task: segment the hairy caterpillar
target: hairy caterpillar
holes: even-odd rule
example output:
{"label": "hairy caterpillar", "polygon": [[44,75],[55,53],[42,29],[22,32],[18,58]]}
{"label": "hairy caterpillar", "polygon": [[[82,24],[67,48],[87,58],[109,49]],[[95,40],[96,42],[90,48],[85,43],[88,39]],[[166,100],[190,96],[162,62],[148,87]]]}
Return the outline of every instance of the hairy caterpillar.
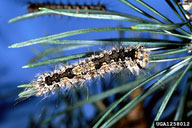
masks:
{"label": "hairy caterpillar", "polygon": [[[94,5],[93,4],[89,5],[84,4],[82,5],[74,4],[76,5],[68,4],[60,4],[62,3],[58,4],[52,3],[46,2],[48,3],[29,3],[28,8],[28,12],[30,13],[39,11],[40,6],[41,7],[53,9],[66,9],[70,12],[71,9],[76,10],[76,13],[78,13],[80,9],[87,11],[89,10],[100,10],[105,11],[106,9],[105,5],[100,4]],[[87,13],[89,12],[85,12]]]}
{"label": "hairy caterpillar", "polygon": [[32,82],[32,86],[25,91],[31,91],[32,89],[33,94],[37,96],[41,96],[52,93],[57,89],[63,88],[68,89],[69,89],[79,83],[82,83],[78,85],[84,85],[84,82],[93,78],[102,76],[106,73],[117,73],[125,69],[128,69],[131,73],[136,74],[138,75],[140,70],[146,67],[148,63],[149,59],[149,55],[148,53],[149,51],[142,46],[129,46],[125,47],[113,48],[112,49],[108,51],[106,50],[102,52],[98,55],[92,55],[92,56],[81,61],[73,65],[65,66],[61,66],[57,69],[52,72],[48,73],[44,73],[38,76],[38,78]]}

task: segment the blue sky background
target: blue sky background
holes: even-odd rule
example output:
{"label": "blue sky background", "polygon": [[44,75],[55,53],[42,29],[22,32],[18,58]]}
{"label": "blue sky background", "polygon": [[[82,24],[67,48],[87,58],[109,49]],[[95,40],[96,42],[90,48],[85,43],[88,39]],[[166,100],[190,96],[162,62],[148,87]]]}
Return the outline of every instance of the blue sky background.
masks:
{"label": "blue sky background", "polygon": [[[114,27],[118,26],[121,23],[122,26],[131,26],[132,23],[104,20],[84,19],[68,17],[54,16],[44,16],[8,24],[8,20],[17,16],[27,13],[27,1],[21,0],[1,0],[0,3],[0,58],[0,98],[0,127],[4,128],[21,127],[27,127],[29,120],[29,116],[34,115],[39,116],[43,107],[41,101],[39,104],[40,98],[33,98],[24,103],[19,103],[15,105],[17,96],[22,89],[17,89],[17,85],[30,82],[34,77],[37,73],[45,71],[50,70],[51,66],[44,66],[35,68],[27,69],[22,69],[21,67],[27,64],[30,59],[35,55],[31,50],[35,48],[43,49],[38,46],[26,47],[13,49],[9,49],[8,46],[16,43],[49,35],[72,30],[95,27],[113,26]],[[118,32],[102,32],[92,33],[74,36],[68,37],[64,39],[97,39],[114,38],[118,38]],[[137,14],[133,10],[116,0],[103,0],[105,4],[109,10],[117,11],[134,15]],[[155,0],[146,0],[146,2],[155,7],[171,19],[176,19],[173,21],[177,21],[175,16],[164,2]],[[134,32],[125,32],[125,37],[133,37],[137,34]],[[81,50],[87,50],[85,49],[80,49],[80,51],[66,51],[63,53],[69,54],[75,52],[81,52]],[[140,36],[146,37],[150,36],[149,34],[145,33]],[[90,4],[91,2],[87,0],[80,2]],[[77,1],[72,1],[73,4]],[[100,2],[99,0],[94,3]],[[57,3],[60,1],[56,1]],[[162,38],[163,36],[159,37]]]}

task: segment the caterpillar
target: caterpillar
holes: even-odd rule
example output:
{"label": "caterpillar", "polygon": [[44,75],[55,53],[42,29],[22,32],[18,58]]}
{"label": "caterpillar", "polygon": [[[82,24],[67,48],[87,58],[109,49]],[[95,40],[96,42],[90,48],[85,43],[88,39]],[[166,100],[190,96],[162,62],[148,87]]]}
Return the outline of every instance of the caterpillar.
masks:
{"label": "caterpillar", "polygon": [[140,70],[144,69],[147,65],[149,60],[149,50],[148,50],[143,46],[128,46],[124,47],[120,46],[119,48],[114,48],[114,47],[110,50],[105,50],[99,54],[97,55],[93,55],[75,64],[66,66],[61,66],[53,71],[49,73],[47,72],[40,75],[31,84],[32,86],[25,91],[32,90],[35,96],[41,96],[52,93],[57,89],[66,88],[64,89],[69,89],[76,85],[84,85],[84,82],[91,79],[102,76],[106,73],[117,73],[125,69],[127,69],[132,73],[138,75]]}
{"label": "caterpillar", "polygon": [[[61,4],[52,3],[46,2],[48,3],[29,3],[28,8],[28,12],[30,13],[39,11],[40,6],[41,7],[53,9],[66,9],[70,12],[71,9],[76,10],[76,13],[78,13],[80,9],[87,11],[89,10],[100,10],[105,11],[106,9],[105,5],[100,4],[94,5],[93,4],[89,5],[85,4],[81,5],[75,4],[74,5],[70,4],[63,4],[59,3]],[[89,12],[85,12],[87,13]]]}

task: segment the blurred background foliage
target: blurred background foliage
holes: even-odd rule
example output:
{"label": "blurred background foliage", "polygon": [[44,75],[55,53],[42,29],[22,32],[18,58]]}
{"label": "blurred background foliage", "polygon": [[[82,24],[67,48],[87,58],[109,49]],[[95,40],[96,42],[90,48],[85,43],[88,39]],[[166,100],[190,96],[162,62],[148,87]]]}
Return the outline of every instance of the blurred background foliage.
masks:
{"label": "blurred background foliage", "polygon": [[[191,4],[186,1],[173,0],[159,1],[140,0],[130,1],[125,0],[101,1],[78,0],[70,1],[59,0],[51,1],[36,0],[30,1],[20,0],[9,0],[5,1],[1,1],[0,16],[0,25],[1,43],[0,47],[1,61],[0,69],[1,73],[0,82],[1,87],[0,100],[0,127],[29,127],[33,128],[44,127],[51,127],[55,128],[62,127],[144,127],[153,127],[153,121],[156,120],[172,121],[191,120],[192,110],[191,112],[192,102],[190,99],[191,93],[191,48],[192,30],[190,18],[191,13],[190,8]],[[41,97],[33,97],[23,100],[15,100],[20,92],[24,91],[23,87],[33,79],[36,74],[44,71],[53,70],[58,63],[75,63],[80,59],[103,49],[109,49],[113,46],[126,45],[135,45],[137,44],[144,45],[145,47],[154,49],[150,53],[150,62],[147,68],[138,76],[125,72],[118,74],[107,74],[103,77],[94,79],[86,82],[87,87],[81,88],[74,88],[68,93],[61,93],[49,97],[45,99]],[[90,10],[80,10],[76,14],[76,10],[71,9],[57,10],[41,8],[41,11],[27,14],[27,7],[30,2],[41,2],[72,4],[70,5],[80,4],[95,5],[99,3],[106,6],[106,11]],[[22,66],[29,69],[21,69]],[[20,95],[22,98],[26,95]],[[18,48],[16,49],[7,49],[10,48]]]}

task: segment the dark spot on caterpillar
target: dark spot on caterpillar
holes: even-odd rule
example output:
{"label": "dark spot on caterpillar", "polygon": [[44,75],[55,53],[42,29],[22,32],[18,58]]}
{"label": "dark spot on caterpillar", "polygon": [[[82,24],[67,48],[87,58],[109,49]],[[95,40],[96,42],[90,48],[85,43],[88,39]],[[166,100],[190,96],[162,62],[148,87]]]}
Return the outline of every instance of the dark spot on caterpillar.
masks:
{"label": "dark spot on caterpillar", "polygon": [[133,62],[135,59],[135,57],[136,49],[132,49],[130,52],[130,56]]}
{"label": "dark spot on caterpillar", "polygon": [[111,60],[110,61],[110,57],[108,53],[106,54],[104,54],[104,59],[107,64],[109,64]]}
{"label": "dark spot on caterpillar", "polygon": [[122,47],[119,51],[119,56],[118,61],[120,58],[123,62],[125,59],[124,47],[123,49]]}
{"label": "dark spot on caterpillar", "polygon": [[113,50],[111,55],[110,56],[111,60],[115,60],[113,61],[118,62],[119,58],[119,57],[118,53],[114,50]]}
{"label": "dark spot on caterpillar", "polygon": [[124,48],[122,48],[118,51],[121,53],[123,53],[124,52]]}
{"label": "dark spot on caterpillar", "polygon": [[62,72],[60,75],[59,73],[59,78],[64,78],[65,76],[64,72],[63,74]]}
{"label": "dark spot on caterpillar", "polygon": [[57,73],[55,73],[52,77],[53,81],[58,82],[60,82],[60,77],[58,76],[61,76]]}
{"label": "dark spot on caterpillar", "polygon": [[137,62],[137,66],[141,69],[143,69],[143,67],[139,64]]}
{"label": "dark spot on caterpillar", "polygon": [[55,88],[59,88],[59,85],[57,84],[54,85]]}
{"label": "dark spot on caterpillar", "polygon": [[125,57],[131,58],[133,62],[135,59],[135,54],[137,50],[135,49],[131,49],[131,51],[125,52],[124,51]]}
{"label": "dark spot on caterpillar", "polygon": [[122,63],[122,67],[126,68],[126,65],[124,61]]}
{"label": "dark spot on caterpillar", "polygon": [[54,81],[56,82],[60,82],[59,74],[57,73],[55,73],[55,75],[54,73],[52,77],[49,76],[45,77],[45,83],[49,86],[50,84],[51,86]]}
{"label": "dark spot on caterpillar", "polygon": [[103,62],[98,58],[94,58],[92,61],[95,65],[95,69],[99,69],[102,65]]}
{"label": "dark spot on caterpillar", "polygon": [[50,76],[46,76],[48,77],[45,77],[45,82],[48,86],[51,85],[52,85],[51,77]]}
{"label": "dark spot on caterpillar", "polygon": [[60,79],[66,77],[71,79],[72,78],[75,76],[72,71],[72,68],[69,68],[65,70],[66,71],[60,74],[57,74],[57,78]]}
{"label": "dark spot on caterpillar", "polygon": [[31,3],[33,2],[29,3],[28,8],[28,12],[30,13],[40,11],[39,9],[40,7],[54,9],[68,9],[69,12],[71,8],[72,9],[76,10],[76,13],[78,13],[79,9],[86,10],[86,11],[91,10],[100,10],[105,11],[106,9],[106,7],[105,6],[101,4],[93,5],[88,5],[86,4],[82,5],[74,4],[76,5],[69,4],[65,4],[59,3],[61,4],[52,3],[46,2],[48,3]]}
{"label": "dark spot on caterpillar", "polygon": [[70,79],[74,77],[75,76],[72,71],[73,68],[68,68],[67,70],[66,68],[65,74],[66,72],[66,77],[68,77]]}

